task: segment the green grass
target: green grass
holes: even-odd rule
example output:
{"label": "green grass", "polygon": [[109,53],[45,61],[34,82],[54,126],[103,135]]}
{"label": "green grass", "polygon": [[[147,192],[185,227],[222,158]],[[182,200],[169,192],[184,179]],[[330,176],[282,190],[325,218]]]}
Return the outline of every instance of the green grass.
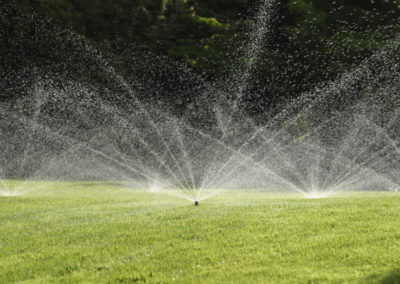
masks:
{"label": "green grass", "polygon": [[297,196],[244,192],[228,192],[202,202],[199,207],[194,207],[190,202],[162,194],[141,192],[111,184],[89,183],[43,183],[37,182],[23,185],[30,192],[20,197],[0,197],[0,283],[183,283],[344,283],[400,283],[400,193],[347,193],[324,199],[302,199]]}

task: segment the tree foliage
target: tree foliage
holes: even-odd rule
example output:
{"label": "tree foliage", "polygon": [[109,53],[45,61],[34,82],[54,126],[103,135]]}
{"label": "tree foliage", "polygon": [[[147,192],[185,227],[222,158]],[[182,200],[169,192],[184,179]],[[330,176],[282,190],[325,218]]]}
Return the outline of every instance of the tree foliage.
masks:
{"label": "tree foliage", "polygon": [[[239,64],[236,51],[239,46],[246,46],[249,32],[248,24],[261,1],[251,0],[52,0],[16,0],[15,2],[21,14],[35,13],[52,19],[62,26],[69,27],[98,45],[110,46],[122,50],[125,55],[132,46],[139,46],[159,55],[171,57],[183,62],[206,76],[217,78],[235,71],[234,64]],[[252,86],[268,85],[269,89],[264,92],[264,98],[271,98],[272,94],[276,96],[291,96],[307,89],[319,82],[332,78],[373,53],[400,32],[400,0],[281,0],[278,4],[272,32],[266,40],[254,72]],[[23,38],[25,33],[40,33],[40,31],[29,31],[25,28],[19,30],[14,16],[3,16],[2,24],[6,34],[14,33],[17,38]],[[35,52],[30,52],[33,57],[45,53],[49,50],[39,44]]]}

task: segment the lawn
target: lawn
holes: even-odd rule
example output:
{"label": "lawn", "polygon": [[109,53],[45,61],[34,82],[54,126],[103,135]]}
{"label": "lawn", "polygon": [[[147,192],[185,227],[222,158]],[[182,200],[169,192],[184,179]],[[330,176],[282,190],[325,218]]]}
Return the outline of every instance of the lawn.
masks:
{"label": "lawn", "polygon": [[295,195],[283,195],[240,191],[224,193],[202,202],[196,207],[188,201],[164,194],[137,191],[114,183],[89,183],[33,182],[21,186],[29,190],[24,196],[0,197],[0,283],[245,283],[400,283],[400,193],[376,193],[372,192],[344,193],[323,199],[305,199]]}

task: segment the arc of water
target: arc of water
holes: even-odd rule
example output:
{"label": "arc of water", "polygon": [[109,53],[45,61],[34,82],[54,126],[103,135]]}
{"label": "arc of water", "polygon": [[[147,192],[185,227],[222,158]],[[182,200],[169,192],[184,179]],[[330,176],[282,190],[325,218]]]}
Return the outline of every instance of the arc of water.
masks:
{"label": "arc of water", "polygon": [[[88,144],[79,142],[75,144],[74,144],[71,148],[65,151],[65,154],[70,154],[72,150],[73,151],[79,150],[81,146],[87,149],[93,153],[97,156],[101,157],[106,160],[129,171],[129,172],[134,173],[140,175],[140,176],[148,179],[150,178],[156,180],[156,181],[161,183],[162,182],[157,179],[157,177],[140,167],[134,167],[124,161],[122,157],[119,158],[123,161],[120,161],[106,154],[102,151],[95,149],[94,150],[91,146],[89,150],[88,148]],[[135,180],[135,182],[140,184],[144,189],[146,185],[141,181],[139,181]],[[129,176],[124,173],[122,174],[123,178],[129,178]],[[56,160],[60,158],[64,153],[63,153],[57,157],[52,160]],[[118,152],[114,147],[114,153],[118,153]],[[121,174],[121,172],[118,173]]]}
{"label": "arc of water", "polygon": [[[342,164],[340,164],[341,175],[336,175],[336,177],[333,181],[329,181],[333,174],[331,170],[330,173],[326,176],[325,177],[324,181],[320,187],[321,188],[330,188],[334,185],[340,180],[343,180],[344,183],[348,177],[353,178],[354,177],[354,173],[357,173],[360,169],[365,170],[362,166],[356,163],[355,160],[350,160],[342,155],[342,152],[338,152],[340,153],[335,153],[335,157],[331,162],[329,167],[333,167],[336,163],[339,163],[339,159],[343,160],[342,162],[344,161],[351,166],[345,167],[344,168]],[[320,151],[327,154],[327,150],[319,147],[317,147]],[[328,179],[330,185],[331,186],[328,185]],[[350,147],[352,145],[346,145]],[[316,145],[312,145],[310,146],[314,146]]]}
{"label": "arc of water", "polygon": [[[252,136],[241,144],[237,150],[233,150],[240,153],[241,153],[241,151],[255,139],[257,138],[260,133],[266,129],[270,125],[266,125],[264,126],[259,128],[254,132]],[[225,168],[231,163],[234,156],[232,154],[231,158],[226,161],[213,176],[212,179],[216,179]],[[279,130],[274,136],[274,137],[278,135],[283,130]],[[216,140],[225,146],[227,146],[225,144],[218,140]]]}
{"label": "arc of water", "polygon": [[[368,164],[371,161],[375,159],[390,146],[394,148],[397,153],[400,154],[400,151],[396,144],[386,133],[385,127],[385,129],[380,127],[366,118],[365,116],[359,116],[362,117],[367,124],[371,124],[377,129],[376,134],[376,139],[369,142],[363,151],[362,151],[356,156],[352,159],[352,163],[355,163],[356,159],[366,153],[371,146],[375,143],[378,138],[379,135],[384,135],[387,140],[389,140],[390,144],[379,151],[374,153],[374,155],[371,155],[368,159],[364,161],[360,164],[356,162],[357,166],[353,167],[351,172],[352,173]],[[346,173],[341,177],[339,178],[347,178],[350,174],[350,173]],[[386,154],[389,155],[390,153]]]}
{"label": "arc of water", "polygon": [[377,131],[378,133],[383,135],[389,142],[390,144],[399,155],[400,153],[400,149],[398,145],[387,133],[387,129],[385,129],[381,127],[372,121],[368,119],[364,116],[364,118],[368,124],[372,125]]}
{"label": "arc of water", "polygon": [[[255,65],[260,55],[262,50],[262,46],[264,42],[269,35],[274,11],[273,7],[277,4],[277,0],[261,0],[261,3],[253,24],[252,30],[250,33],[250,37],[248,41],[248,45],[245,50],[244,58],[247,59],[244,66],[240,71],[236,79],[238,86],[237,85],[238,91],[233,101],[232,110],[233,113],[236,113],[239,105],[248,86],[248,81],[252,75],[254,71]],[[231,124],[232,114],[229,114],[225,128],[225,129],[229,128],[230,122]]]}
{"label": "arc of water", "polygon": [[[34,90],[34,95],[35,103],[33,117],[33,121],[36,122],[41,112],[42,105],[45,103],[39,99],[39,94],[42,94],[40,93],[38,85],[35,85]],[[27,146],[24,150],[23,154],[23,158],[19,166],[20,170],[22,170],[26,163],[27,158],[30,151],[32,150],[31,143],[33,132],[36,130],[35,127],[34,125],[32,130],[28,135],[27,142]],[[47,98],[49,96],[46,96],[46,100]]]}
{"label": "arc of water", "polygon": [[[285,164],[288,169],[292,169],[291,170],[296,177],[300,182],[304,189],[306,186],[303,181],[303,179],[299,172],[299,170],[292,166],[289,161],[290,161],[290,158],[288,158],[285,152],[277,149],[277,148],[274,143],[272,143],[275,139],[269,142],[265,136],[262,136],[262,138],[266,144],[267,142],[271,148],[272,146],[272,150],[279,156],[281,161]],[[268,158],[266,155],[264,158],[259,161],[261,162],[265,162],[266,158],[267,160]],[[253,154],[256,155],[258,154]]]}
{"label": "arc of water", "polygon": [[372,61],[384,57],[384,55],[388,53],[392,47],[398,45],[400,42],[400,33],[394,38],[368,58],[362,60],[358,67],[352,69],[339,76],[338,78],[329,82],[322,88],[317,87],[311,92],[306,92],[300,95],[299,98],[294,99],[291,104],[275,116],[275,119],[280,119],[286,116],[286,113],[290,111],[290,108],[296,107],[301,107],[303,113],[308,113],[316,104],[325,102],[328,95],[346,92],[347,86],[352,86],[355,80],[361,80],[361,78],[366,78],[371,83],[376,83],[379,78],[370,72],[369,67]]}
{"label": "arc of water", "polygon": [[[141,144],[148,150],[153,157],[157,159],[161,166],[169,172],[174,179],[181,187],[181,189],[184,189],[188,186],[183,184],[180,180],[182,179],[187,183],[188,183],[185,176],[182,171],[181,167],[180,167],[178,162],[175,157],[174,161],[177,166],[178,171],[181,175],[181,179],[177,176],[174,172],[159,156],[143,138],[138,135],[136,137]],[[116,109],[109,106],[106,110],[110,111],[110,110],[114,112],[113,114],[117,116],[120,120],[125,122],[126,124],[131,126],[132,124],[127,120],[123,117],[119,115],[117,110]],[[169,155],[173,154],[169,147],[167,147],[166,151]],[[165,146],[167,145],[165,140],[163,137],[162,142]],[[160,136],[161,134],[157,135]]]}
{"label": "arc of water", "polygon": [[[135,159],[134,157],[135,165],[139,160],[140,164],[136,169],[140,169],[146,175],[141,175],[147,178],[147,180],[153,180],[166,188],[167,184],[160,180],[157,176],[147,169],[142,160],[137,157],[141,156],[138,153],[136,148],[132,147],[132,145],[128,144],[129,148],[131,152],[135,153]],[[140,138],[139,141],[151,154],[151,155],[157,159],[162,168],[166,169],[175,179],[175,180],[179,181],[179,178],[177,176],[173,176],[173,172],[171,168],[167,165],[165,163],[161,156],[154,152],[145,140]],[[119,151],[117,149],[115,152],[123,162],[127,165],[131,164],[132,160],[128,160],[128,158]],[[141,135],[134,128],[133,130],[136,135]],[[106,108],[107,111],[114,111],[110,108]],[[142,183],[143,188],[146,188],[146,184]],[[122,119],[122,117],[118,116],[118,119]],[[127,126],[132,124],[126,124]],[[124,121],[128,123],[130,122]],[[117,115],[116,113],[113,114]],[[180,185],[183,186],[183,184]]]}
{"label": "arc of water", "polygon": [[[175,156],[172,152],[168,144],[167,144],[158,127],[149,113],[138,98],[124,78],[116,72],[112,66],[105,60],[102,57],[98,50],[91,47],[89,43],[86,43],[86,48],[89,53],[90,50],[92,58],[96,60],[104,71],[115,79],[118,84],[125,89],[130,96],[132,98],[139,109],[144,115],[148,121],[150,126],[153,128],[156,134],[165,148],[167,153],[175,164],[177,168],[179,173],[181,174],[183,179],[185,180],[185,176],[184,176],[180,165]],[[79,42],[73,41],[71,43],[79,46]],[[172,175],[176,177],[175,173]],[[176,180],[179,181],[179,179]]]}
{"label": "arc of water", "polygon": [[[386,147],[382,149],[380,150],[382,151],[377,152],[368,159],[364,161],[361,163],[356,163],[353,158],[350,162],[351,166],[347,171],[343,171],[341,175],[336,178],[333,182],[335,185],[338,181],[343,180],[343,182],[346,182],[346,180],[354,178],[355,174],[356,174],[361,170],[368,170],[366,169],[373,170],[369,167],[365,166],[371,161],[375,159],[380,153],[384,151],[388,148]],[[390,155],[389,153],[386,155]]]}
{"label": "arc of water", "polygon": [[[271,147],[274,152],[279,154],[279,156],[289,170],[290,168],[292,172],[301,184],[303,188],[307,188],[307,187],[303,181],[304,177],[300,174],[299,170],[292,166],[289,161],[292,159],[288,158],[285,152],[285,151],[278,150],[276,146],[275,139],[286,129],[282,128],[276,133],[279,135],[275,135],[270,138],[265,136],[265,134],[261,135],[261,137],[264,141],[264,144],[262,144],[258,147],[256,149],[254,152],[253,156],[259,156],[258,152],[263,146],[267,144]],[[326,120],[317,127],[314,129],[312,129],[312,132],[317,132],[334,119],[335,118],[331,118]],[[289,124],[291,124],[295,122],[295,121],[298,117],[298,115],[288,121]],[[268,157],[266,157],[261,160],[261,162],[265,161]],[[300,143],[304,144],[304,141]]]}
{"label": "arc of water", "polygon": [[[219,188],[223,185],[227,183],[227,181],[237,177],[238,171],[241,169],[237,167],[237,163],[238,164],[242,166],[248,166],[245,162],[241,157],[237,157],[235,161],[233,162],[236,162],[233,166],[231,170],[225,173],[220,173],[220,174],[217,178],[213,180],[208,182],[204,187],[205,188],[211,187],[215,188]],[[232,155],[235,156],[235,154]],[[218,177],[218,182],[217,180]]]}
{"label": "arc of water", "polygon": [[105,70],[112,74],[113,74],[123,87],[124,87],[134,100],[136,104],[139,108],[144,114],[146,118],[147,118],[150,125],[155,131],[161,142],[164,146],[167,152],[171,158],[174,162],[180,174],[185,181],[187,179],[186,178],[179,163],[177,159],[166,142],[159,129],[153,119],[149,113],[144,107],[127,83],[123,77],[119,75],[118,76],[112,67],[107,67],[109,68]]}
{"label": "arc of water", "polygon": [[189,157],[188,153],[184,144],[181,133],[179,130],[178,123],[176,128],[175,126],[175,131],[177,136],[180,147],[179,148],[183,154],[183,158],[185,165],[185,166],[187,169],[190,177],[192,189],[195,190],[196,188],[196,182],[193,174],[193,170],[192,165],[188,157]]}
{"label": "arc of water", "polygon": [[267,173],[273,176],[279,180],[282,180],[284,184],[288,185],[290,187],[297,192],[302,192],[295,185],[288,181],[287,181],[282,177],[275,173],[271,170],[267,168],[266,168],[261,164],[256,161],[253,160],[234,149],[226,145],[222,142],[219,140],[214,138],[200,130],[192,128],[191,129],[193,130],[203,137],[209,138],[210,139],[223,147],[231,152],[236,153],[245,161],[250,161],[259,168],[265,171],[263,173]]}
{"label": "arc of water", "polygon": [[[50,129],[44,126],[41,126],[45,128],[43,130],[47,133],[51,135],[62,139],[63,141],[68,140],[69,142],[75,146],[83,146],[90,151],[95,154],[115,163],[116,164],[135,173],[139,174],[148,178],[155,178],[147,175],[147,174],[136,168],[122,163],[118,161],[106,154],[98,150],[93,148],[86,144],[81,141],[79,141],[74,138],[54,132]],[[17,119],[21,120],[21,117],[14,116],[15,119]],[[42,169],[38,169],[35,173],[35,174],[38,172],[44,170]],[[42,125],[35,123],[35,124],[38,128]],[[175,176],[178,181],[180,180]],[[172,170],[170,174],[173,174]]]}
{"label": "arc of water", "polygon": [[393,185],[397,187],[400,186],[387,178],[381,175],[380,175],[375,171],[371,169],[366,168],[362,168],[365,174],[363,174],[355,175],[348,179],[341,182],[342,183],[336,184],[332,187],[331,191],[339,191],[341,187],[343,187],[347,185],[354,184],[359,181],[362,180],[364,180],[366,175],[373,175],[380,178],[382,181],[386,181],[387,182],[393,186]]}
{"label": "arc of water", "polygon": [[[329,191],[334,191],[338,189],[340,186],[353,183],[360,179],[365,178],[365,175],[359,173],[360,171],[363,173],[367,173],[368,175],[372,174],[381,178],[387,181],[389,181],[388,179],[382,176],[372,169],[367,167],[364,167],[364,164],[361,164],[357,163],[353,160],[349,160],[345,157],[341,157],[343,160],[347,162],[347,163],[352,166],[345,167],[347,168],[342,169],[342,173],[334,180],[330,182],[331,186],[328,187],[332,190]],[[339,180],[343,180],[340,183],[339,182],[338,184]],[[325,181],[324,186],[327,184]]]}
{"label": "arc of water", "polygon": [[[183,188],[187,187],[179,181],[182,180],[177,176],[175,174],[169,166],[162,160],[161,160],[159,156],[143,138],[140,135],[136,136],[138,140],[150,153],[161,165],[163,167],[168,171],[170,175],[174,177],[175,181]],[[128,121],[125,117],[119,115],[119,111],[114,107],[107,105],[102,101],[100,101],[103,112],[104,111],[107,113],[111,113],[112,115],[116,117],[126,125],[132,126],[132,123]],[[180,168],[178,163],[175,158],[174,160],[179,170],[178,172],[181,174],[181,178],[185,181],[185,177]],[[167,148],[167,153],[172,154],[163,137],[162,141],[163,145]],[[150,116],[149,115],[146,110],[142,107],[143,108],[140,108],[142,112],[146,112],[147,115]],[[161,135],[158,129],[157,129],[159,138]],[[138,129],[134,129],[135,131]],[[154,124],[153,120],[152,123]]]}
{"label": "arc of water", "polygon": [[[131,147],[131,145],[129,145],[129,147],[130,151],[134,152],[134,159],[135,163],[139,162],[139,166],[136,168],[140,168],[146,175],[147,176],[141,175],[144,177],[149,181],[155,181],[159,184],[165,187],[168,185],[165,182],[160,180],[157,175],[153,173],[149,170],[147,168],[144,164],[142,160],[137,156],[139,156],[135,148]],[[126,164],[131,164],[132,160],[124,155],[119,151],[115,150],[116,155],[118,155],[120,160],[121,160]],[[142,182],[140,182],[141,186],[146,189],[147,185]],[[128,180],[130,177],[127,176]]]}
{"label": "arc of water", "polygon": [[[369,120],[364,117],[365,118],[365,122],[377,129],[376,136],[381,135],[383,135],[389,143],[389,146],[387,146],[382,149],[367,160],[360,166],[362,166],[368,163],[380,155],[381,154],[379,153],[384,151],[390,146],[394,149],[397,154],[400,155],[400,150],[397,144],[386,132],[386,128],[383,128],[379,126],[375,123]],[[383,158],[384,158],[392,153],[387,153]],[[367,150],[368,150],[367,148],[364,152]]]}
{"label": "arc of water", "polygon": [[310,185],[313,192],[320,190],[323,190],[323,188],[318,188],[320,184],[320,180],[318,179],[320,175],[320,168],[321,158],[319,154],[319,152],[316,156],[316,162],[314,163],[314,167],[311,169],[310,174],[310,181],[311,185]]}
{"label": "arc of water", "polygon": [[[243,142],[240,146],[236,151],[240,153],[244,147],[245,147],[260,135],[266,129],[271,125],[267,124],[262,127],[259,127],[253,134],[250,138]],[[262,137],[264,141],[264,144],[261,144],[256,150],[256,152],[265,145],[269,144],[275,140],[275,139],[286,129],[282,128],[275,132],[273,136],[267,140],[266,139],[265,137]],[[226,166],[230,163],[231,163],[231,160],[228,160],[221,168],[220,166],[220,170],[215,173],[213,177],[213,179],[215,179],[219,177],[221,171],[225,169]],[[290,118],[289,123],[291,123],[298,119],[295,117],[291,119]]]}
{"label": "arc of water", "polygon": [[[342,158],[343,153],[348,150],[351,146],[350,140],[353,135],[354,135],[360,131],[359,129],[355,128],[350,131],[350,132],[345,138],[344,142],[340,144],[340,146],[331,164],[334,165],[337,163],[339,158]],[[329,182],[331,183],[332,176],[332,172],[325,177],[323,184],[322,182],[322,187],[325,187],[328,183]],[[342,175],[344,170],[346,169],[341,168],[342,170]],[[336,182],[334,181],[337,180],[337,176],[336,179],[332,182]],[[343,173],[346,174],[346,172]]]}
{"label": "arc of water", "polygon": [[[251,136],[240,145],[237,151],[240,152],[255,139],[264,131],[270,127],[272,127],[271,126],[270,122],[261,127],[257,128]],[[277,131],[276,131],[272,137],[268,138],[268,140],[267,141],[265,137],[263,137],[264,143],[259,146],[255,149],[255,153],[256,152],[264,146],[264,145],[269,144],[272,142],[280,135],[285,131],[287,131],[283,128],[281,128]],[[287,122],[289,125],[293,123],[298,119],[298,115],[297,115],[288,120]],[[273,121],[278,117],[279,117],[281,113],[285,112],[286,111],[282,111],[282,112],[275,115],[273,119],[270,120]],[[226,163],[230,163],[229,159]],[[327,123],[330,121],[328,120],[325,122]],[[321,129],[322,125],[318,127]],[[218,176],[218,174],[215,175]]]}

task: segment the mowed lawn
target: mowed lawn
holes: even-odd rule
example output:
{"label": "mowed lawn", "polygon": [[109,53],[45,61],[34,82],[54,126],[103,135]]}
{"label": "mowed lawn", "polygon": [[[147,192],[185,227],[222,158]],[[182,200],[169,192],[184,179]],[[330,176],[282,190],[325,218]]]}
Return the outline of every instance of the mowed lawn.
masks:
{"label": "mowed lawn", "polygon": [[0,197],[0,283],[227,283],[400,283],[400,193],[345,193],[324,199],[305,199],[295,195],[281,195],[256,192],[226,192],[203,202],[197,208],[188,201],[163,194],[137,191],[117,184],[83,183],[39,183],[24,184],[25,189],[33,190],[20,197]]}

